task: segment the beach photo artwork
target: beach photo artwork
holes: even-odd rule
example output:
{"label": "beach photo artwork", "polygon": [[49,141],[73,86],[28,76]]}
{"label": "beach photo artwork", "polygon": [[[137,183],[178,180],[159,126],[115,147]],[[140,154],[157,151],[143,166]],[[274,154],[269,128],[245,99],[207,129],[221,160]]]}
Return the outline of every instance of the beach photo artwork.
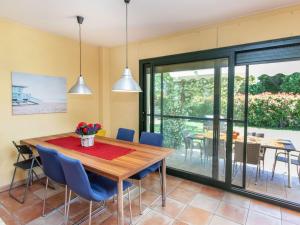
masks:
{"label": "beach photo artwork", "polygon": [[62,77],[41,75],[36,75],[18,72],[12,72],[12,111],[13,115],[26,115],[31,114],[54,113],[62,113],[67,111],[67,102],[66,79]]}

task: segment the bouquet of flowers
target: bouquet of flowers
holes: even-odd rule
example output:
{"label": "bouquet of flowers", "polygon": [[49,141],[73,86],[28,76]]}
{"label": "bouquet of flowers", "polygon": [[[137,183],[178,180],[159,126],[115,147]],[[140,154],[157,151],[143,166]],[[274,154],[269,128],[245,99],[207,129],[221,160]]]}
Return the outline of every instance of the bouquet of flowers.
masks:
{"label": "bouquet of flowers", "polygon": [[92,124],[88,124],[84,122],[80,122],[77,126],[76,130],[75,132],[79,135],[83,136],[84,135],[94,135],[101,129],[101,125],[98,123]]}
{"label": "bouquet of flowers", "polygon": [[76,134],[77,134],[81,136],[81,145],[84,147],[90,147],[94,145],[94,138],[96,133],[101,129],[101,125],[99,123],[93,124],[88,124],[84,122],[80,122],[77,126],[76,131],[75,130]]}

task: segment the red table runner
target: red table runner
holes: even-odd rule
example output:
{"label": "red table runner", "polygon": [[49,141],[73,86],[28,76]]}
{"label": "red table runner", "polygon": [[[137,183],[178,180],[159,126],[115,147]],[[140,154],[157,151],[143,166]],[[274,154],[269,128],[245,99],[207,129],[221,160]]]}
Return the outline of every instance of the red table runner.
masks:
{"label": "red table runner", "polygon": [[59,138],[46,141],[47,142],[58,146],[76,151],[83,153],[101,158],[107,160],[112,160],[119,157],[123,156],[132,152],[136,150],[131,149],[113,145],[97,142],[95,140],[95,142],[94,146],[88,147],[82,147],[80,138],[69,136],[67,137]]}

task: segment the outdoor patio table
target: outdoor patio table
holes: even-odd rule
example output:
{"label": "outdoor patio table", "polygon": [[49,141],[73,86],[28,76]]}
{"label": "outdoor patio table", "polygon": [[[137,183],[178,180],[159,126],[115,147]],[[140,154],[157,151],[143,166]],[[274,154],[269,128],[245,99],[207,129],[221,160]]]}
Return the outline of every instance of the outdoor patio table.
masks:
{"label": "outdoor patio table", "polygon": [[287,152],[288,166],[288,187],[291,188],[291,152],[296,151],[296,149],[293,144],[290,140],[275,140],[262,138],[261,142],[261,146],[265,148],[279,149]]}
{"label": "outdoor patio table", "polygon": [[[166,206],[166,157],[172,153],[172,150],[167,148],[151,146],[137,143],[122,141],[111,138],[95,136],[95,142],[99,145],[105,146],[97,153],[92,151],[97,151],[97,149],[87,149],[85,154],[84,150],[80,151],[79,146],[75,146],[68,148],[66,146],[62,147],[52,143],[56,140],[66,138],[79,138],[75,133],[66,133],[57,135],[21,140],[21,143],[28,145],[34,148],[38,145],[42,145],[46,147],[53,148],[65,155],[80,160],[86,169],[90,171],[114,180],[118,183],[118,225],[124,225],[123,196],[123,181],[133,175],[157,162],[162,161],[162,206]],[[113,152],[110,156],[105,150],[110,151],[119,150],[124,154],[121,156],[116,156],[116,152]],[[80,145],[80,140],[78,140],[78,145]],[[126,148],[128,152],[125,155]],[[102,156],[98,155],[102,152]]]}

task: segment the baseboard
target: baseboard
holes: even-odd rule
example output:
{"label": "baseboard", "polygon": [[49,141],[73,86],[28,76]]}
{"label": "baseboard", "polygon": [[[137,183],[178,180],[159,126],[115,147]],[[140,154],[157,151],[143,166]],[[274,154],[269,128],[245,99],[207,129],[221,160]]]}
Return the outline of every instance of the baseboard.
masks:
{"label": "baseboard", "polygon": [[[19,187],[20,186],[25,185],[27,179],[21,179],[23,180],[15,181],[14,184],[13,188]],[[0,193],[3,192],[8,191],[10,187],[10,184],[8,184],[6,185],[0,186]],[[39,178],[41,179],[45,177],[45,175],[43,174],[38,174]],[[33,181],[36,181],[37,179],[38,178],[34,177]]]}

